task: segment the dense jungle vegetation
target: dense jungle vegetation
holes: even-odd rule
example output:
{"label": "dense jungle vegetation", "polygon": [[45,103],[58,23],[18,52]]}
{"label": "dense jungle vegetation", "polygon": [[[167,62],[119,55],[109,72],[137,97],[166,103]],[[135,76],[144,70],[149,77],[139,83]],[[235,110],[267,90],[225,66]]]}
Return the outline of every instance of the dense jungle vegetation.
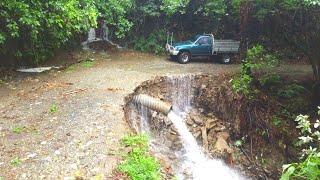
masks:
{"label": "dense jungle vegetation", "polygon": [[[0,62],[11,61],[17,64],[24,62],[40,63],[54,56],[56,52],[70,49],[78,46],[86,39],[88,30],[92,27],[100,27],[103,22],[107,25],[110,39],[126,47],[145,52],[160,54],[165,52],[164,46],[169,32],[173,32],[175,40],[184,40],[200,33],[212,33],[218,38],[229,38],[241,40],[241,58],[245,61],[242,65],[242,71],[240,76],[232,81],[232,86],[236,92],[240,92],[251,98],[254,91],[252,84],[259,80],[261,86],[278,81],[279,77],[275,74],[271,74],[266,78],[256,77],[256,72],[267,67],[273,67],[281,61],[287,61],[300,58],[307,59],[312,66],[314,78],[313,88],[316,99],[320,100],[320,0],[57,0],[53,1],[33,0],[1,0],[0,5]],[[310,179],[317,179],[320,175],[319,167],[320,163],[319,141],[320,137],[319,120],[313,121],[307,116],[300,115],[296,119],[301,136],[299,140],[300,145],[305,147],[303,151],[302,163],[287,165],[282,178],[287,179],[291,177]],[[278,91],[274,93],[289,100],[296,92],[305,92],[300,86],[288,86],[289,91]]]}

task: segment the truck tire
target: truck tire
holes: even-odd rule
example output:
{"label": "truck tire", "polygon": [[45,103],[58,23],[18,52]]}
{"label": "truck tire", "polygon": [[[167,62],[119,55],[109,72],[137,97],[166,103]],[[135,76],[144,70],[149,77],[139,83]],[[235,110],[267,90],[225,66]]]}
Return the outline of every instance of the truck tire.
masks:
{"label": "truck tire", "polygon": [[183,52],[179,54],[178,57],[178,61],[180,64],[184,64],[188,63],[191,59],[191,54],[188,52]]}
{"label": "truck tire", "polygon": [[228,55],[223,55],[222,58],[222,63],[225,64],[230,64],[231,62],[231,57]]}

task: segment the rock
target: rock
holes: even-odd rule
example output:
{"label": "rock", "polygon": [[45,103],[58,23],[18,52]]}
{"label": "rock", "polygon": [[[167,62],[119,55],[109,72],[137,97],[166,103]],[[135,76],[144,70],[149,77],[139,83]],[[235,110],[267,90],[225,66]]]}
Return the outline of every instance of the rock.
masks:
{"label": "rock", "polygon": [[152,118],[155,118],[156,117],[158,113],[155,111],[152,113]]}
{"label": "rock", "polygon": [[202,125],[203,123],[202,119],[201,119],[197,116],[193,116],[195,117],[192,117],[194,122],[199,125]]}
{"label": "rock", "polygon": [[229,138],[229,134],[226,132],[221,132],[217,134],[217,140],[214,146],[214,151],[220,152],[223,153],[227,152],[228,153],[232,153],[233,151],[229,146],[227,142],[228,138]]}
{"label": "rock", "polygon": [[187,118],[186,121],[187,125],[192,126],[193,124],[193,122],[191,118]]}
{"label": "rock", "polygon": [[202,138],[203,146],[205,150],[208,150],[208,143],[207,132],[207,128],[206,127],[202,127],[201,130]]}
{"label": "rock", "polygon": [[178,134],[175,128],[170,128],[170,134],[177,135]]}
{"label": "rock", "polygon": [[201,135],[201,131],[199,130],[194,133],[193,134],[196,139],[199,139],[197,138]]}

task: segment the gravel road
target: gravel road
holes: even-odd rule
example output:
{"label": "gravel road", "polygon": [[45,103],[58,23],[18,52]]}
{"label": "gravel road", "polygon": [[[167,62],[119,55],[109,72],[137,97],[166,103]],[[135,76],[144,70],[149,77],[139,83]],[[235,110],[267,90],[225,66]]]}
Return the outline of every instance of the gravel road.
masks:
{"label": "gravel road", "polygon": [[[124,135],[131,132],[124,118],[124,113],[122,107],[124,103],[124,97],[131,93],[140,83],[158,76],[181,74],[187,74],[210,73],[215,75],[239,70],[239,65],[225,65],[204,60],[182,65],[171,61],[161,56],[156,56],[129,51],[110,53],[79,52],[73,55],[73,62],[92,58],[94,63],[78,63],[63,70],[54,70],[46,73],[32,74],[14,73],[13,78],[4,82],[0,80],[0,179],[74,179],[79,176],[88,179],[111,179],[112,172],[121,159],[121,147],[119,141]],[[279,70],[289,74],[311,72],[311,68],[306,65],[297,65],[289,67],[281,66]],[[67,58],[57,62],[69,62]]]}
{"label": "gravel road", "polygon": [[180,74],[212,73],[217,74],[239,69],[237,65],[224,65],[203,60],[183,65],[170,61],[164,57],[151,55],[128,51],[109,53],[80,52],[74,56],[75,60],[80,60],[90,58],[94,59],[93,63],[78,63],[64,70],[56,70],[39,74],[15,74],[12,80],[0,84],[0,179],[73,179],[78,176],[87,179],[110,179],[113,170],[121,159],[121,147],[118,141],[126,134],[131,132],[124,118],[123,107],[125,96],[132,92],[134,88],[144,81],[158,76]]}

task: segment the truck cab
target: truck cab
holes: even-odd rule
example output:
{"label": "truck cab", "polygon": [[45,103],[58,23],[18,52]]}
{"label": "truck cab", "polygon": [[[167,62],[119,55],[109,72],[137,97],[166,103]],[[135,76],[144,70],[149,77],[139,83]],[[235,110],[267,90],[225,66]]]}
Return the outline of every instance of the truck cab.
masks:
{"label": "truck cab", "polygon": [[203,56],[208,56],[208,57],[219,54],[222,54],[224,64],[225,63],[230,63],[231,61],[230,54],[233,53],[237,53],[239,50],[239,46],[240,42],[239,41],[229,40],[215,40],[214,36],[211,34],[209,35],[198,35],[194,38],[190,40],[182,42],[168,44],[167,42],[166,46],[166,50],[170,53],[171,58],[176,59],[177,59],[179,63],[184,64],[189,62],[192,58],[192,57]]}

